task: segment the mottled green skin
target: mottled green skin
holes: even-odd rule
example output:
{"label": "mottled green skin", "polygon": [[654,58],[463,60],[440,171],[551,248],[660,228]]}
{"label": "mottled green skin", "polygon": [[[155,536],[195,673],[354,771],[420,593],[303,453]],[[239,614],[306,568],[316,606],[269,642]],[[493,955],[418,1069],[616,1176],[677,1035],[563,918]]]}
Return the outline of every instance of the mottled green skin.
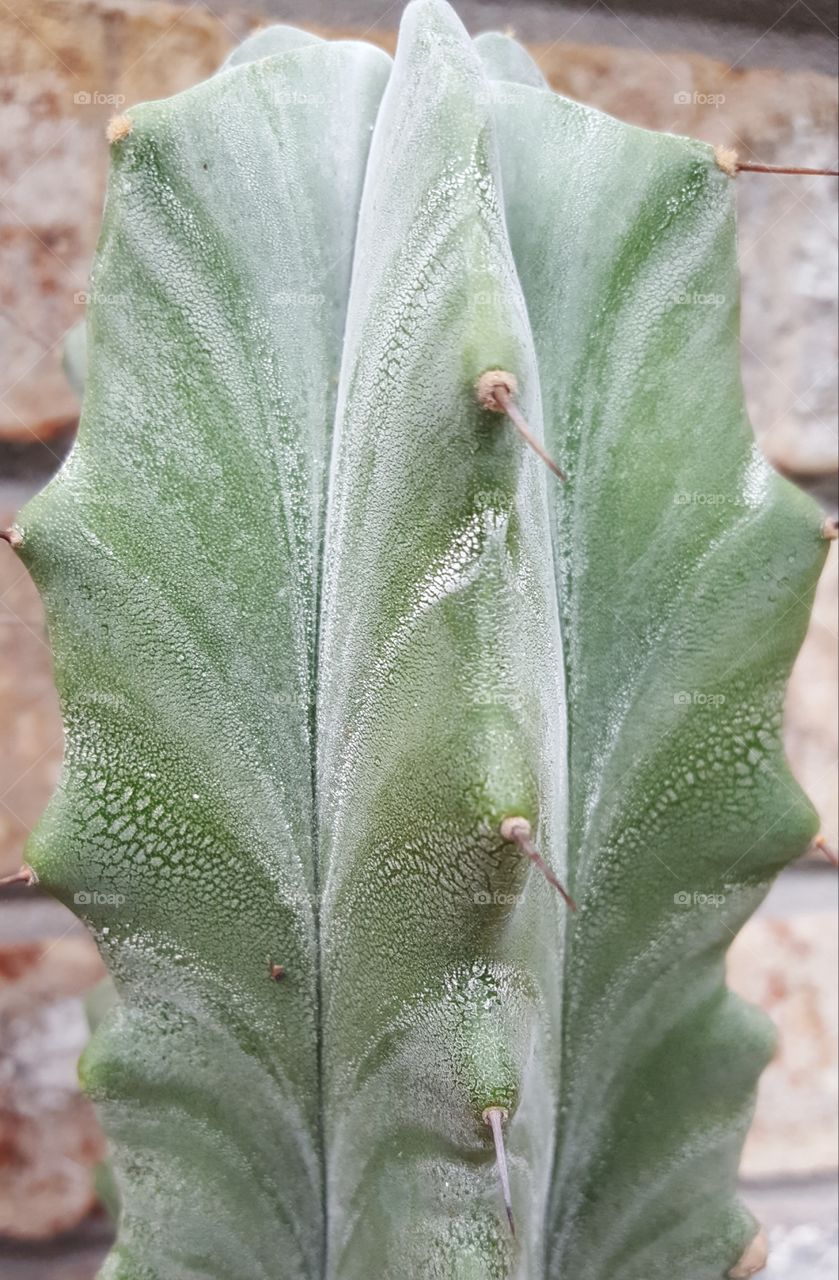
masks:
{"label": "mottled green skin", "polygon": [[[82,1064],[85,1083],[102,1104],[125,1208],[110,1275],[275,1277],[279,1258],[288,1275],[320,1275],[324,1227],[320,1129],[316,885],[312,788],[315,620],[324,490],[357,214],[371,128],[390,63],[370,46],[316,46],[226,72],[175,100],[135,109],[131,137],[115,147],[103,229],[90,292],[90,358],[80,440],[67,466],[24,516],[24,557],[45,595],[68,734],[60,791],[33,844],[32,855],[46,886],[70,903],[76,891],[119,893],[125,902],[84,909],[123,995],[122,1007],[100,1030]],[[289,978],[277,985],[267,976],[271,962],[284,963]]]}
{"label": "mottled green skin", "polygon": [[[778,870],[813,834],[813,812],[786,772],[778,736],[783,685],[802,635],[824,551],[816,508],[760,462],[745,418],[737,362],[734,188],[703,144],[636,130],[549,93],[525,53],[498,36],[472,43],[442,0],[419,0],[406,11],[395,64],[374,49],[264,31],[205,86],[132,111],[133,132],[117,145],[89,312],[90,368],[79,442],[65,469],[21,517],[22,554],[45,597],[67,729],[65,772],[30,852],[45,886],[68,903],[78,891],[120,894],[124,901],[76,906],[95,932],[121,993],[85,1056],[83,1075],[109,1130],[123,1209],[118,1243],[103,1273],[112,1280],[434,1280],[721,1280],[755,1230],[733,1198],[737,1156],[771,1038],[765,1021],[724,989],[723,952]],[[562,488],[501,418],[477,407],[474,379],[493,366],[516,373],[522,411],[570,476]],[[497,833],[503,816],[528,816],[543,853],[581,903],[576,916]],[[483,1108],[505,1106],[517,1238],[506,1231]],[[721,905],[680,904],[680,892],[725,896]]]}
{"label": "mottled green skin", "polygon": [[[735,933],[759,904],[772,877],[815,833],[815,814],[789,773],[780,742],[783,688],[803,635],[825,549],[815,504],[769,469],[758,454],[743,406],[739,367],[734,188],[702,144],[632,128],[554,95],[505,86],[496,117],[510,239],[530,314],[544,400],[547,444],[570,474],[554,505],[554,545],[566,662],[569,724],[569,864],[584,913],[574,924],[564,972],[561,1080],[563,1115],[558,1132],[547,1275],[578,1280],[643,1280],[671,1275],[713,1280],[749,1231],[730,1200],[755,1079],[771,1055],[772,1037],[766,1020],[724,990],[722,961]],[[675,905],[678,892],[725,896],[724,905]]]}

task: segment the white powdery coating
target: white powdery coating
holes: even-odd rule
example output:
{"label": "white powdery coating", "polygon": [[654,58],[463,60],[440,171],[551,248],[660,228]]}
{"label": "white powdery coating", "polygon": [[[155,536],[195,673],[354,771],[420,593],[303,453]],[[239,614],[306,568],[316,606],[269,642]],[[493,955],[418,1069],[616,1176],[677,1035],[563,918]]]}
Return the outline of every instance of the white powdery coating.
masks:
{"label": "white powdery coating", "polygon": [[[749,1236],[731,1193],[753,1080],[768,1050],[764,1028],[723,991],[721,952],[802,830],[779,752],[780,686],[789,662],[788,596],[820,552],[783,487],[755,461],[738,386],[732,189],[703,145],[634,130],[538,89],[533,67],[497,39],[481,49],[489,71],[524,81],[491,85],[456,18],[435,0],[410,7],[394,78],[378,121],[356,245],[356,222],[368,142],[389,63],[380,53],[274,35],[248,43],[243,63],[171,103],[139,108],[118,146],[91,306],[94,357],[79,449],[23,531],[50,610],[69,736],[61,793],[41,833],[39,870],[68,897],[95,884],[123,901],[86,911],[126,998],[84,1062],[90,1090],[103,1101],[127,1194],[120,1247],[161,1275],[341,1278],[397,1275],[715,1280]],[[525,415],[570,477],[561,489],[501,417],[475,405],[475,381],[491,367],[516,373]],[[512,813],[530,820],[544,855],[582,902],[573,924],[553,891],[498,834]],[[503,1224],[483,1109],[504,1107],[519,1245]],[[711,910],[679,905],[677,889],[725,892]],[[324,1257],[322,1174],[326,1174],[330,1253]],[[327,519],[323,496],[336,413]],[[775,813],[780,833],[754,840]]]}
{"label": "white powdery coating", "polygon": [[[771,869],[766,812],[800,823],[779,800],[776,778],[787,775],[780,748],[780,657],[767,664],[765,638],[788,606],[776,586],[793,558],[783,538],[796,538],[799,569],[808,573],[805,521],[796,524],[787,492],[757,459],[743,408],[734,330],[737,300],[732,188],[703,144],[629,128],[573,102],[508,84],[496,91],[507,226],[530,316],[541,380],[547,448],[570,475],[555,504],[554,545],[567,664],[570,731],[568,860],[584,918],[566,950],[559,1131],[547,1276],[591,1280],[618,1273],[626,1280],[683,1274],[713,1280],[749,1235],[732,1203],[739,1143],[749,1115],[750,1087],[768,1052],[764,1026],[723,993],[718,957],[759,899]],[[714,1125],[700,1086],[719,1054],[731,1065],[714,1101],[726,1118]],[[691,1083],[669,1098],[666,1081],[681,1070]],[[626,1180],[648,1181],[651,1195],[625,1196]],[[679,1126],[671,1129],[668,1106],[678,1109]]]}
{"label": "white powdery coating", "polygon": [[[70,462],[29,516],[28,535],[49,553],[33,566],[43,576],[64,701],[68,743],[61,789],[39,837],[46,874],[88,916],[120,986],[125,1005],[101,1030],[84,1063],[86,1077],[116,1144],[116,1169],[127,1203],[119,1246],[164,1276],[220,1273],[276,1280],[278,1256],[295,1276],[321,1276],[323,1243],[317,1064],[317,940],[312,778],[316,611],[325,483],[355,228],[372,122],[391,64],[372,47],[316,44],[231,70],[169,102],[135,109],[131,134],[116,147],[104,227],[91,290],[92,358],[79,442]],[[269,978],[275,961],[288,970],[283,984]]]}

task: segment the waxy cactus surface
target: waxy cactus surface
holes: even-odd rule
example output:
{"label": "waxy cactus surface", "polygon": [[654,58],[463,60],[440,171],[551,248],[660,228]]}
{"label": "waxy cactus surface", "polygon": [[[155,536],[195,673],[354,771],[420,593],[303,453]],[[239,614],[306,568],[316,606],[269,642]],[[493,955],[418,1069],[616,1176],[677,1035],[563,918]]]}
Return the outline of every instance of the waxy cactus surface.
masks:
{"label": "waxy cactus surface", "polygon": [[[20,551],[45,599],[67,732],[63,777],[29,852],[43,884],[90,924],[121,994],[84,1056],[82,1075],[110,1134],[123,1209],[107,1280],[719,1280],[738,1264],[758,1228],[733,1197],[737,1162],[772,1029],[724,987],[724,952],[777,873],[813,836],[815,815],[786,770],[779,735],[784,684],[802,637],[824,551],[817,508],[762,462],[745,416],[738,364],[735,186],[704,143],[642,131],[551,93],[522,49],[499,35],[472,41],[442,0],[418,0],[406,10],[395,61],[364,43],[330,43],[278,27],[252,37],[208,83],[131,111],[112,133],[112,169],[88,315],[89,368],[79,440],[65,467],[19,519]],[[510,371],[520,413],[568,477],[563,485],[499,414],[479,405],[474,384],[488,370]],[[516,817],[579,908],[575,913],[501,828]],[[515,1235],[506,1221],[489,1118],[504,1132]]]}

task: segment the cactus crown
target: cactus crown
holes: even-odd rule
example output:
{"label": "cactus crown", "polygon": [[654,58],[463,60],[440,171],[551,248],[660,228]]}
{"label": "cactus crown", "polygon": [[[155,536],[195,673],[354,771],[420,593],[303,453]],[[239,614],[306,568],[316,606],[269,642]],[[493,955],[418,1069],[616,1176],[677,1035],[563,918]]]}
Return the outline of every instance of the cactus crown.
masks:
{"label": "cactus crown", "polygon": [[[782,695],[823,555],[817,510],[759,459],[745,416],[738,369],[733,184],[702,143],[638,130],[552,93],[522,49],[500,35],[471,40],[442,0],[417,0],[406,9],[394,64],[379,50],[275,27],[249,39],[214,78],[170,100],[133,108],[112,132],[112,170],[89,307],[90,364],[78,444],[62,472],[20,518],[21,552],[45,599],[68,735],[62,780],[30,850],[43,883],[89,922],[121,993],[84,1057],[83,1076],[110,1133],[124,1209],[107,1280],[435,1277],[567,1280],[719,1280],[746,1251],[756,1226],[732,1198],[738,1155],[770,1037],[763,1019],[724,989],[723,953],[777,871],[813,834],[813,812],[788,775],[778,740]],[[514,375],[493,402],[474,391],[486,373]],[[513,429],[511,404],[564,485]],[[505,1221],[497,1165],[506,1163],[515,1236]]]}

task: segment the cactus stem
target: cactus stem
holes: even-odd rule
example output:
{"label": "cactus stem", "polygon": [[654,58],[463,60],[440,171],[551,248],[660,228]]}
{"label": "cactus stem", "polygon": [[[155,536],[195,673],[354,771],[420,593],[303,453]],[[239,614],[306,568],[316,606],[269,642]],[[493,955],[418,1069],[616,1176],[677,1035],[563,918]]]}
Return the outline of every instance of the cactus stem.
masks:
{"label": "cactus stem", "polygon": [[839,536],[839,520],[835,517],[828,517],[824,522],[822,528],[822,536],[829,541],[835,541]]}
{"label": "cactus stem", "polygon": [[533,434],[514,400],[517,390],[517,381],[514,375],[502,370],[490,370],[481,375],[476,384],[475,389],[476,398],[485,409],[506,414],[523,439],[561,481],[566,482],[567,476],[547,453]]}
{"label": "cactus stem", "polygon": [[24,883],[28,888],[38,883],[38,878],[33,868],[26,864],[22,864],[19,870],[9,875],[0,878],[0,888],[10,886],[17,883]]}
{"label": "cactus stem", "polygon": [[839,858],[836,853],[830,846],[825,835],[819,834],[813,841],[813,847],[819,850],[833,866],[839,868]]}
{"label": "cactus stem", "polygon": [[284,965],[279,964],[272,964],[270,967],[270,976],[273,981],[278,982],[284,979],[286,972]]}
{"label": "cactus stem", "polygon": [[503,1131],[503,1123],[508,1119],[508,1113],[505,1108],[497,1106],[490,1106],[483,1111],[482,1118],[491,1130],[495,1147],[497,1167],[506,1214],[511,1233],[515,1238],[516,1230],[512,1207],[508,1170]]}
{"label": "cactus stem", "polygon": [[13,527],[8,528],[0,531],[0,539],[7,541],[12,548],[16,549],[21,545],[23,540],[20,531]]}
{"label": "cactus stem", "polygon": [[533,863],[552,886],[556,888],[572,911],[576,912],[578,907],[575,901],[552,870],[538,852],[532,842],[532,830],[530,822],[521,816],[514,816],[503,819],[499,830],[502,838],[517,845],[521,853]]}

